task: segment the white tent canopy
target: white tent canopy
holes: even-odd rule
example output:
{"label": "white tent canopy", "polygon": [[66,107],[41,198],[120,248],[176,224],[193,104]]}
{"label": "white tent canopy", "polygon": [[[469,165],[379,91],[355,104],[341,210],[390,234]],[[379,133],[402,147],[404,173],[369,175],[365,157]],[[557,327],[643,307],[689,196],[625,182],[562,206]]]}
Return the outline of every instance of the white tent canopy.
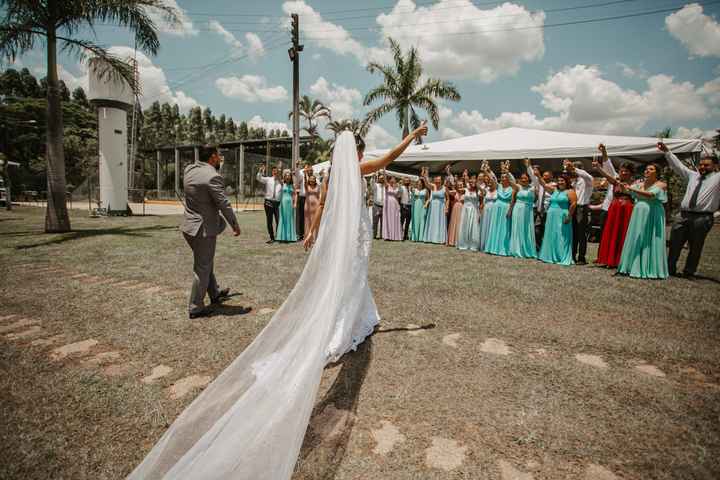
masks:
{"label": "white tent canopy", "polygon": [[[422,167],[427,167],[437,172],[444,164],[451,163],[455,171],[465,168],[477,170],[480,161],[520,160],[527,157],[544,166],[559,165],[563,158],[589,160],[599,154],[597,148],[600,143],[605,144],[609,155],[617,160],[630,160],[638,162],[649,162],[663,157],[656,147],[658,139],[654,137],[634,137],[573,133],[512,127],[453,139],[410,146],[394,164],[399,168],[417,170]],[[700,151],[702,143],[700,139],[664,139],[671,150],[679,156],[687,156]],[[376,150],[366,153],[366,157],[377,157],[383,155],[388,150]]]}
{"label": "white tent canopy", "polygon": [[[327,172],[329,170],[331,163],[330,161],[327,161],[312,165],[313,173],[318,177],[323,171]],[[412,181],[418,181],[418,176],[414,175],[386,170],[385,173],[400,178],[408,178]]]}

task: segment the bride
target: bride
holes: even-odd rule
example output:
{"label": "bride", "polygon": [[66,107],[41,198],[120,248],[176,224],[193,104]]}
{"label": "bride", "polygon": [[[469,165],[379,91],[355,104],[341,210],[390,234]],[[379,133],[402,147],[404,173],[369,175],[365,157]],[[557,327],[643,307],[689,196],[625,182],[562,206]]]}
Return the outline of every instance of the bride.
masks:
{"label": "bride", "polygon": [[204,479],[282,480],[290,478],[307,428],[324,367],[358,345],[371,333],[379,318],[368,284],[368,259],[372,236],[371,223],[364,199],[364,182],[361,176],[384,168],[401,155],[413,140],[427,134],[427,127],[423,124],[383,157],[362,161],[364,144],[348,131],[341,134],[336,141],[332,159],[332,169],[320,210],[305,241],[306,248],[314,246],[299,280],[281,307],[252,343],[200,394],[174,422],[128,479]]}

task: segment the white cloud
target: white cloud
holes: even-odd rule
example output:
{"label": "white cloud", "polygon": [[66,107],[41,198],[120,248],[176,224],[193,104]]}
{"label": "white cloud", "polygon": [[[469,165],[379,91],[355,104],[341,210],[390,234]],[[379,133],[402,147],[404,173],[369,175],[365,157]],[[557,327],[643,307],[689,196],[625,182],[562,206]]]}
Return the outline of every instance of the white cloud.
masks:
{"label": "white cloud", "polygon": [[211,20],[209,23],[209,28],[220,35],[227,44],[234,50],[233,57],[238,57],[247,54],[250,58],[254,60],[265,54],[263,43],[257,34],[249,32],[244,35],[247,43],[247,47],[235,37],[235,35],[226,29],[216,20]]}
{"label": "white cloud", "polygon": [[325,78],[321,76],[316,81],[310,88],[310,92],[322,102],[331,109],[332,118],[336,120],[351,119],[355,111],[356,106],[360,105],[362,101],[362,95],[359,90],[342,86],[337,84],[328,82]]}
{"label": "white cloud", "polygon": [[545,82],[530,88],[541,95],[541,104],[556,115],[541,117],[529,112],[504,112],[493,118],[487,118],[479,111],[462,111],[448,119],[449,128],[442,136],[449,139],[456,133],[471,134],[513,126],[532,128],[615,134],[640,134],[651,119],[670,123],[706,119],[711,115],[710,102],[715,101],[720,79],[710,82],[699,88],[688,82],[676,83],[672,77],[665,75],[656,75],[647,79],[647,89],[642,92],[622,88],[617,84],[603,78],[600,69],[594,66],[576,65],[549,76]]}
{"label": "white cloud", "polygon": [[404,49],[416,45],[425,70],[429,75],[443,77],[474,78],[487,83],[494,81],[500,76],[517,74],[523,62],[533,62],[541,59],[545,51],[543,31],[545,12],[530,13],[524,6],[508,2],[487,10],[480,9],[469,0],[443,0],[426,7],[417,7],[412,0],[400,0],[391,12],[377,16],[377,22],[382,28],[382,36],[395,38]]}
{"label": "white cloud", "polygon": [[164,15],[156,9],[149,9],[148,11],[151,18],[156,24],[160,32],[178,36],[194,36],[198,34],[198,30],[194,26],[192,21],[184,9],[183,9],[178,5],[176,0],[165,0],[164,3],[166,6],[174,8],[176,10],[178,23],[175,25],[168,23]]}
{"label": "white cloud", "polygon": [[700,138],[706,140],[713,138],[717,133],[712,130],[705,130],[698,128],[694,128],[678,127],[672,137],[681,138]]}
{"label": "white cloud", "polygon": [[448,139],[457,138],[463,136],[461,133],[449,127],[442,127],[440,130],[440,134],[442,139]]}
{"label": "white cloud", "polygon": [[[89,81],[87,73],[76,76],[65,68],[59,63],[57,67],[59,77],[66,85],[71,92],[78,87],[82,87],[87,93],[88,89],[88,81]],[[46,75],[46,68],[35,69],[44,76]]]}
{"label": "white cloud", "polygon": [[312,59],[317,61],[321,59],[322,57],[322,55],[318,53],[316,53],[312,55]]}
{"label": "white cloud", "polygon": [[281,130],[290,131],[286,123],[282,122],[276,122],[268,121],[264,121],[260,115],[256,115],[247,122],[248,127],[257,128],[263,128],[267,131],[280,129]]}
{"label": "white cloud", "polygon": [[244,75],[241,77],[222,77],[217,79],[215,83],[217,87],[226,97],[237,98],[250,103],[255,103],[260,102],[267,103],[285,101],[288,97],[288,92],[283,86],[268,86],[266,78],[262,76],[252,75]]}
{"label": "white cloud", "polygon": [[371,150],[391,147],[399,143],[398,139],[389,133],[383,128],[377,124],[373,124],[368,131],[367,135],[365,137],[366,147],[367,151]]}
{"label": "white cloud", "polygon": [[698,91],[700,94],[705,96],[710,106],[716,107],[720,107],[720,77],[705,83]]}
{"label": "white cloud", "polygon": [[642,67],[633,67],[624,63],[618,62],[616,65],[620,68],[623,75],[628,78],[639,78],[644,79],[649,76],[648,72]]}
{"label": "white cloud", "polygon": [[697,3],[692,3],[666,17],[665,22],[667,28],[671,35],[680,41],[687,48],[691,55],[701,56],[711,56],[720,57],[720,25],[714,18],[703,13],[703,7]]}

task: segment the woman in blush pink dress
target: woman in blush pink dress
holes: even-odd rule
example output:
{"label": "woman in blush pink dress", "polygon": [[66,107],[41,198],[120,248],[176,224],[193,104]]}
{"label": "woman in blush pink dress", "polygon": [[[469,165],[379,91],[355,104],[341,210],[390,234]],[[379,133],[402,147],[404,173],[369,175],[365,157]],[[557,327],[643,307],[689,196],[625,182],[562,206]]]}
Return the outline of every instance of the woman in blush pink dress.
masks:
{"label": "woman in blush pink dress", "polygon": [[397,185],[397,180],[393,177],[389,177],[387,181],[387,185],[385,189],[385,199],[383,209],[382,232],[382,237],[384,240],[397,241],[401,241],[403,238],[400,216],[400,205],[399,201],[401,192]]}
{"label": "woman in blush pink dress", "polygon": [[316,213],[319,202],[320,187],[314,174],[306,175],[305,182],[305,186],[306,198],[304,206],[304,217],[305,231],[307,232],[312,224],[314,216]]}
{"label": "woman in blush pink dress", "polygon": [[456,246],[461,220],[463,206],[462,197],[465,191],[463,181],[457,181],[454,193],[454,201],[452,204],[450,215],[450,222],[448,232],[447,246]]}

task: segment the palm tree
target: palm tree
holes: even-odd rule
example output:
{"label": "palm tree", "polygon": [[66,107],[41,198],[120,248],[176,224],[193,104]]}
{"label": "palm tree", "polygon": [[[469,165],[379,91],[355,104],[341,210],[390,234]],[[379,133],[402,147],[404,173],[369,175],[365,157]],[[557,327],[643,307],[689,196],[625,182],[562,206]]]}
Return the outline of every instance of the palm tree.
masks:
{"label": "palm tree", "polygon": [[128,27],[134,33],[138,48],[150,54],[156,54],[159,48],[156,26],[150,15],[153,9],[160,12],[170,24],[177,23],[177,15],[174,9],[165,5],[162,0],[54,0],[38,1],[16,0],[0,0],[0,9],[4,11],[4,16],[0,22],[0,59],[14,60],[24,53],[33,49],[37,43],[44,43],[47,51],[47,135],[46,152],[48,195],[45,224],[45,232],[67,232],[71,229],[66,203],[65,163],[63,145],[63,124],[61,104],[61,86],[58,78],[57,59],[58,44],[64,50],[74,54],[83,62],[97,56],[105,66],[102,74],[125,80],[136,92],[137,90],[132,67],[122,59],[111,54],[104,48],[91,40],[77,38],[77,34],[84,28],[94,31],[93,22],[110,23]]}
{"label": "palm tree", "polygon": [[[299,116],[308,122],[308,126],[303,128],[310,136],[316,137],[318,136],[317,127],[317,120],[322,117],[331,118],[331,114],[330,109],[317,99],[313,100],[308,95],[304,95],[299,102]],[[294,113],[290,111],[288,118],[292,119]]]}
{"label": "palm tree", "polygon": [[370,73],[380,72],[383,76],[383,83],[373,89],[365,96],[363,104],[368,106],[377,100],[382,99],[384,103],[367,113],[366,121],[369,126],[386,114],[394,110],[404,138],[411,129],[419,128],[421,122],[416,109],[424,109],[429,115],[434,128],[439,129],[439,115],[435,101],[439,99],[457,101],[461,99],[460,93],[452,83],[436,79],[427,79],[423,85],[419,85],[422,73],[422,65],[415,47],[411,47],[405,56],[398,43],[389,37],[390,47],[393,55],[394,65],[381,65],[375,62],[370,62],[367,67]]}
{"label": "palm tree", "polygon": [[336,138],[343,130],[350,130],[355,134],[364,137],[369,129],[370,125],[366,121],[362,121],[358,119],[346,119],[337,121],[335,120],[329,122],[326,127],[329,130],[331,130]]}

